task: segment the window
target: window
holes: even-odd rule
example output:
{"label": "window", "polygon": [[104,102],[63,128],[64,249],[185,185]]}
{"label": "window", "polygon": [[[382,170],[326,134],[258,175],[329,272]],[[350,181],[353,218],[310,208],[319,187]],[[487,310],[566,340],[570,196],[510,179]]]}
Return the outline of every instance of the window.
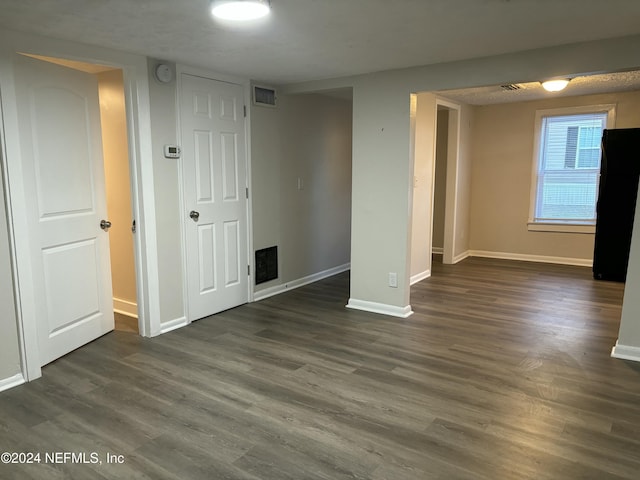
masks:
{"label": "window", "polygon": [[602,133],[605,128],[613,128],[614,112],[614,105],[597,106],[537,111],[536,116],[536,151],[534,161],[534,173],[532,181],[531,208],[529,223],[529,230],[542,231],[593,232],[596,218],[596,205],[600,168],[600,148]]}

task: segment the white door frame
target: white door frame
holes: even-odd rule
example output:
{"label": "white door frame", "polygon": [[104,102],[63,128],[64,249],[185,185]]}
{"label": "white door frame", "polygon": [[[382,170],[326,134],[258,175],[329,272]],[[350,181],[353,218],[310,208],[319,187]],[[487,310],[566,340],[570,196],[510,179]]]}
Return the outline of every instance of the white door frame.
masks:
{"label": "white door frame", "polygon": [[[243,87],[244,93],[244,104],[246,108],[246,115],[244,124],[245,134],[246,187],[249,193],[247,204],[247,262],[250,272],[247,284],[248,291],[247,296],[249,303],[254,300],[253,280],[254,276],[253,247],[252,219],[251,158],[250,122],[251,116],[251,85],[248,80],[233,76],[217,73],[206,69],[184,65],[176,64],[177,85],[176,90],[176,137],[181,145],[183,144],[181,115],[182,101],[182,74],[197,76],[211,80],[235,84]],[[178,182],[179,190],[181,237],[181,251],[183,303],[185,312],[186,323],[190,323],[190,319],[187,278],[187,266],[186,251],[187,245],[186,230],[181,227],[185,225],[187,208],[184,198],[184,186],[183,169],[179,167],[179,177]],[[171,328],[176,328],[182,325],[178,325]]]}
{"label": "white door frame", "polygon": [[132,195],[132,209],[138,228],[134,241],[140,335],[153,336],[160,333],[159,290],[155,208],[147,65],[144,57],[116,52],[106,49],[3,30],[0,34],[0,112],[2,120],[2,134],[0,138],[5,179],[11,251],[16,300],[23,377],[28,381],[42,376],[38,349],[34,302],[42,300],[35,298],[31,266],[27,217],[17,117],[17,104],[14,79],[13,56],[16,52],[70,59],[83,62],[101,64],[123,69]]}
{"label": "white door frame", "polygon": [[[443,259],[444,264],[455,264],[455,247],[458,201],[459,152],[460,148],[461,106],[448,100],[436,96],[435,114],[436,118],[434,124],[437,131],[437,114],[438,106],[442,106],[455,113],[455,115],[449,115],[447,159],[446,166],[447,170],[446,185]],[[433,174],[434,183],[432,187],[431,212],[431,221],[430,244],[433,245],[433,228],[435,189],[435,150],[437,142],[434,142],[434,151]]]}

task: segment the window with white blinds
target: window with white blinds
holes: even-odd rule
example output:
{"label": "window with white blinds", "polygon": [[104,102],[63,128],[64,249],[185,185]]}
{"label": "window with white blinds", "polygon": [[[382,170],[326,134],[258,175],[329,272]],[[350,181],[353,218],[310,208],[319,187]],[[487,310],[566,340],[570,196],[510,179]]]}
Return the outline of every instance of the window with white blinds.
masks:
{"label": "window with white blinds", "polygon": [[609,127],[613,114],[613,106],[599,106],[588,112],[585,108],[547,111],[539,111],[536,116],[537,148],[535,176],[532,188],[532,212],[529,223],[594,225],[596,218],[596,206],[600,168],[602,130]]}

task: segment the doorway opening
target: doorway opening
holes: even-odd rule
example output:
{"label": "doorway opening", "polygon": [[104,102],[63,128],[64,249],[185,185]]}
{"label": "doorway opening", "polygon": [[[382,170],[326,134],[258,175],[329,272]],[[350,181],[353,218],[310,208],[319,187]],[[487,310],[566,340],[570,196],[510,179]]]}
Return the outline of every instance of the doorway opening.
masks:
{"label": "doorway opening", "polygon": [[436,109],[433,188],[433,196],[431,253],[433,260],[446,264],[455,264],[457,211],[458,205],[458,169],[460,130],[460,106],[438,98],[436,102]]}
{"label": "doorway opening", "polygon": [[444,241],[446,201],[447,165],[447,153],[449,109],[441,105],[437,105],[435,162],[434,185],[433,218],[432,243],[432,263],[442,263],[444,250]]}
{"label": "doorway opening", "polygon": [[137,305],[137,293],[134,238],[136,226],[133,216],[127,119],[124,89],[124,77],[122,69],[108,66],[35,55],[26,55],[33,58],[84,72],[95,76],[97,80],[102,140],[108,221],[112,224],[108,229],[110,253],[111,279],[113,295],[114,329],[139,334],[140,330]]}

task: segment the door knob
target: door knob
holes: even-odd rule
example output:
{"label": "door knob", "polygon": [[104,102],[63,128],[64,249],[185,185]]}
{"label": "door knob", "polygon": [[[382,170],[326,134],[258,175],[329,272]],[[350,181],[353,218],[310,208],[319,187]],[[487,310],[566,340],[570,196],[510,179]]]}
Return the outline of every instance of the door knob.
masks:
{"label": "door knob", "polygon": [[191,219],[192,219],[196,222],[198,221],[199,217],[199,212],[192,210],[189,215]]}
{"label": "door knob", "polygon": [[108,231],[108,230],[112,225],[110,221],[106,220],[101,220],[100,224],[100,228],[104,230],[104,231]]}

